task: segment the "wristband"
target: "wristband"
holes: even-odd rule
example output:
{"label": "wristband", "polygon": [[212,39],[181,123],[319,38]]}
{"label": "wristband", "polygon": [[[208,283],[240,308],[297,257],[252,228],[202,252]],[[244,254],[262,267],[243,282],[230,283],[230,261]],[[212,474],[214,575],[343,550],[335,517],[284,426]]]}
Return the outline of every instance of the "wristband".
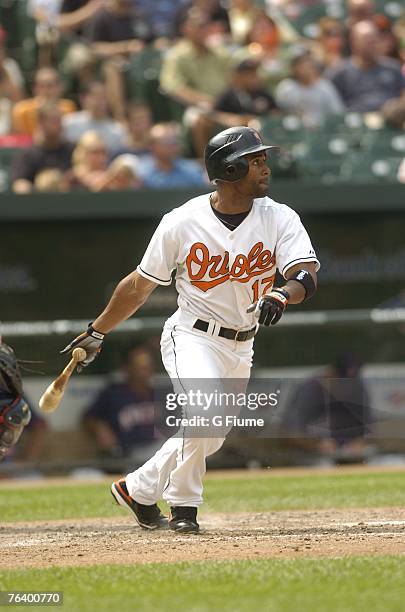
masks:
{"label": "wristband", "polygon": [[283,304],[285,308],[288,304],[290,298],[290,294],[289,293],[286,289],[280,288],[274,288],[269,295],[276,294],[277,294],[277,299],[279,299]]}
{"label": "wristband", "polygon": [[293,280],[299,283],[304,287],[305,293],[304,301],[312,297],[316,291],[316,285],[314,280],[312,276],[308,271],[301,269],[288,278],[288,281]]}
{"label": "wristband", "polygon": [[91,323],[90,322],[87,330],[87,334],[92,337],[99,340],[103,341],[104,338],[106,334],[104,334],[95,330]]}

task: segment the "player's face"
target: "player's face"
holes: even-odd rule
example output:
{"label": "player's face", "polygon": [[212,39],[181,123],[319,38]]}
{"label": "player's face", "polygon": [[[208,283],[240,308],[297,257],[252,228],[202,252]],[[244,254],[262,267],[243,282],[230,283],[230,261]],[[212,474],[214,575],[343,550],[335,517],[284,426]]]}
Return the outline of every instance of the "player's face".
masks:
{"label": "player's face", "polygon": [[257,153],[247,156],[249,163],[249,170],[247,176],[238,183],[238,186],[242,192],[254,198],[263,197],[267,194],[270,175],[270,170],[266,162],[266,152],[260,152],[262,153]]}

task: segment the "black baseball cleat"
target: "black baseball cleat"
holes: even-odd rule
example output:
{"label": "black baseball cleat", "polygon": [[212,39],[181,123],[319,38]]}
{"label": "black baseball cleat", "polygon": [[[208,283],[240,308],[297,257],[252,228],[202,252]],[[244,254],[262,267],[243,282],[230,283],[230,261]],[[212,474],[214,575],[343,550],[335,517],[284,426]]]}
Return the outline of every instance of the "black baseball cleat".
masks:
{"label": "black baseball cleat", "polygon": [[168,519],[161,512],[157,504],[149,505],[144,505],[137,502],[130,496],[124,479],[114,482],[111,486],[111,492],[117,504],[128,508],[132,511],[139,526],[145,529],[151,530],[158,529],[165,529],[168,525]]}
{"label": "black baseball cleat", "polygon": [[197,522],[197,507],[178,507],[171,507],[170,512],[169,524],[169,529],[179,533],[199,533],[199,525]]}

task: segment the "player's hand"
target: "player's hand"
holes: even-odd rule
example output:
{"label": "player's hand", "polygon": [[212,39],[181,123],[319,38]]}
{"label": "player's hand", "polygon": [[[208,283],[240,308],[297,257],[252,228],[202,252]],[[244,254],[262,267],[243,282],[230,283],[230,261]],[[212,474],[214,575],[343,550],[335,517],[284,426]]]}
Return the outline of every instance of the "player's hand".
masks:
{"label": "player's hand", "polygon": [[71,342],[60,352],[61,354],[72,353],[73,349],[79,347],[85,349],[86,353],[86,359],[77,365],[77,372],[81,372],[83,368],[89,365],[100,353],[104,339],[105,334],[95,331],[91,324],[90,324],[86,332],[84,332],[78,336]]}
{"label": "player's hand", "polygon": [[267,326],[276,324],[280,320],[289,301],[289,295],[287,290],[275,288],[267,295],[262,296],[259,300],[251,305],[247,310],[248,313],[253,312],[258,320],[258,323]]}

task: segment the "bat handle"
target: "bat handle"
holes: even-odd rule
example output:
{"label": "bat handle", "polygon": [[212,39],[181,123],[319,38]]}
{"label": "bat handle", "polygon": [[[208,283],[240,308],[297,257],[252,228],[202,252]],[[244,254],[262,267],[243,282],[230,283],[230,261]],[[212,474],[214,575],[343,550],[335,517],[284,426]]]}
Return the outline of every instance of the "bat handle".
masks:
{"label": "bat handle", "polygon": [[72,358],[64,369],[60,377],[64,381],[70,377],[74,370],[77,364],[85,359],[86,359],[86,351],[81,348],[75,348],[72,353]]}

